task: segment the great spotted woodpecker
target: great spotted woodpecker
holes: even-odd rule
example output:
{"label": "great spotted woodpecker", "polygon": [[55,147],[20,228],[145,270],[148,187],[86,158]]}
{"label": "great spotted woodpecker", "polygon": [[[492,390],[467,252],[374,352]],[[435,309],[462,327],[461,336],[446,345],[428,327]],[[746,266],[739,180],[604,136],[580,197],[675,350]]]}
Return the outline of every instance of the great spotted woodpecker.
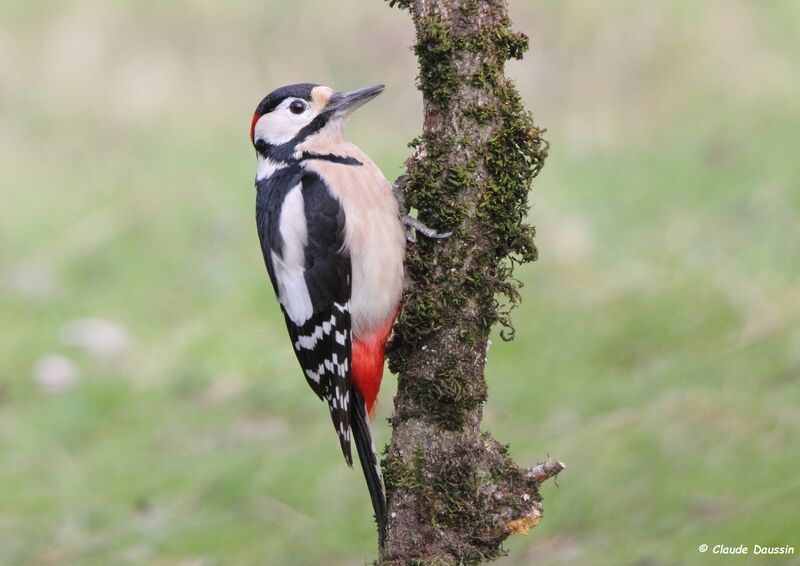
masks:
{"label": "great spotted woodpecker", "polygon": [[431,237],[444,237],[401,212],[397,194],[370,157],[343,138],[343,127],[352,111],[384,91],[382,85],[341,92],[316,84],[297,84],[280,88],[267,95],[256,108],[251,127],[251,139],[258,157],[256,219],[263,256],[270,279],[282,309],[294,350],[311,390],[327,402],[346,462],[352,467],[351,429],[370,494],[381,539],[387,522],[383,479],[371,437],[369,418],[373,413],[383,373],[385,346],[399,309],[403,282],[403,263],[405,248],[404,223]]}

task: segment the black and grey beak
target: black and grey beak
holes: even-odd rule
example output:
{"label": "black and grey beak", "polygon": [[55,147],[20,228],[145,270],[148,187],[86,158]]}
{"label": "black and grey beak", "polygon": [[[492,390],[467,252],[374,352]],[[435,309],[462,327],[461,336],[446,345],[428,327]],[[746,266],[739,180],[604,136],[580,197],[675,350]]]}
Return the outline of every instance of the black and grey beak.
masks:
{"label": "black and grey beak", "polygon": [[367,102],[380,94],[384,89],[385,85],[376,85],[374,86],[364,87],[348,91],[334,93],[325,109],[326,113],[338,115],[347,115]]}

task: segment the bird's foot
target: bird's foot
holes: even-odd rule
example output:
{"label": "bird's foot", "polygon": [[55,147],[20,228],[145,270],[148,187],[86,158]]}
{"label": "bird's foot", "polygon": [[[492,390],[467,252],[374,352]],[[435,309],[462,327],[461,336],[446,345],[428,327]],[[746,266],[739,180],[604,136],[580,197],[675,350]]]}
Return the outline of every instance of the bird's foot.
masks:
{"label": "bird's foot", "polygon": [[409,242],[414,243],[416,242],[415,230],[420,233],[429,238],[436,239],[445,239],[452,235],[452,231],[444,232],[439,232],[429,227],[417,219],[406,214],[401,217],[401,221],[406,227],[406,237]]}
{"label": "bird's foot", "polygon": [[409,215],[404,196],[403,189],[410,178],[406,173],[397,178],[393,184],[393,192],[399,206],[401,219],[402,223],[406,226],[406,239],[411,243],[416,243],[416,235],[415,231],[420,233],[429,238],[436,239],[445,239],[452,235],[452,231],[446,232],[440,232],[429,227],[419,220]]}
{"label": "bird's foot", "polygon": [[408,210],[405,202],[404,189],[410,178],[409,174],[402,174],[396,179],[392,185],[393,194],[399,206],[401,217],[407,217]]}

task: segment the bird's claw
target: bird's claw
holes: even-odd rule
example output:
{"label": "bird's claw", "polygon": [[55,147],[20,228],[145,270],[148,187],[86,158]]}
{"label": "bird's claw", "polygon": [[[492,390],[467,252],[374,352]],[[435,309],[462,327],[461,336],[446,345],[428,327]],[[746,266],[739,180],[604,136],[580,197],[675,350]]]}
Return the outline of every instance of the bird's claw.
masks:
{"label": "bird's claw", "polygon": [[415,230],[420,233],[429,238],[436,239],[445,239],[452,235],[452,232],[439,232],[429,227],[417,219],[406,214],[401,217],[401,221],[407,228],[406,233],[406,237],[409,242],[414,243],[416,242]]}
{"label": "bird's claw", "polygon": [[399,190],[401,194],[404,187],[410,179],[410,175],[406,174],[402,174],[396,178],[393,184],[393,188],[396,195]]}
{"label": "bird's claw", "polygon": [[406,226],[406,240],[411,243],[417,243],[415,231],[420,233],[429,238],[436,239],[444,239],[452,236],[452,231],[446,232],[439,232],[429,227],[419,220],[409,215],[405,202],[403,190],[411,177],[407,174],[402,174],[393,182],[393,192],[399,206],[402,223]]}
{"label": "bird's claw", "polygon": [[408,210],[405,201],[404,188],[410,178],[409,174],[403,174],[396,179],[392,185],[392,190],[395,198],[399,206],[401,217],[407,217]]}

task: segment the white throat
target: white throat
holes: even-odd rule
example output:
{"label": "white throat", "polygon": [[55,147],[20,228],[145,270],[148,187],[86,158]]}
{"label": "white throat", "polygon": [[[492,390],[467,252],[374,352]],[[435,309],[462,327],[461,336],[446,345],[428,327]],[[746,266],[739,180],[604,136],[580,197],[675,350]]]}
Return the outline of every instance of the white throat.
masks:
{"label": "white throat", "polygon": [[258,164],[256,177],[256,181],[262,181],[269,178],[278,170],[286,167],[287,163],[280,161],[276,161],[258,154]]}

